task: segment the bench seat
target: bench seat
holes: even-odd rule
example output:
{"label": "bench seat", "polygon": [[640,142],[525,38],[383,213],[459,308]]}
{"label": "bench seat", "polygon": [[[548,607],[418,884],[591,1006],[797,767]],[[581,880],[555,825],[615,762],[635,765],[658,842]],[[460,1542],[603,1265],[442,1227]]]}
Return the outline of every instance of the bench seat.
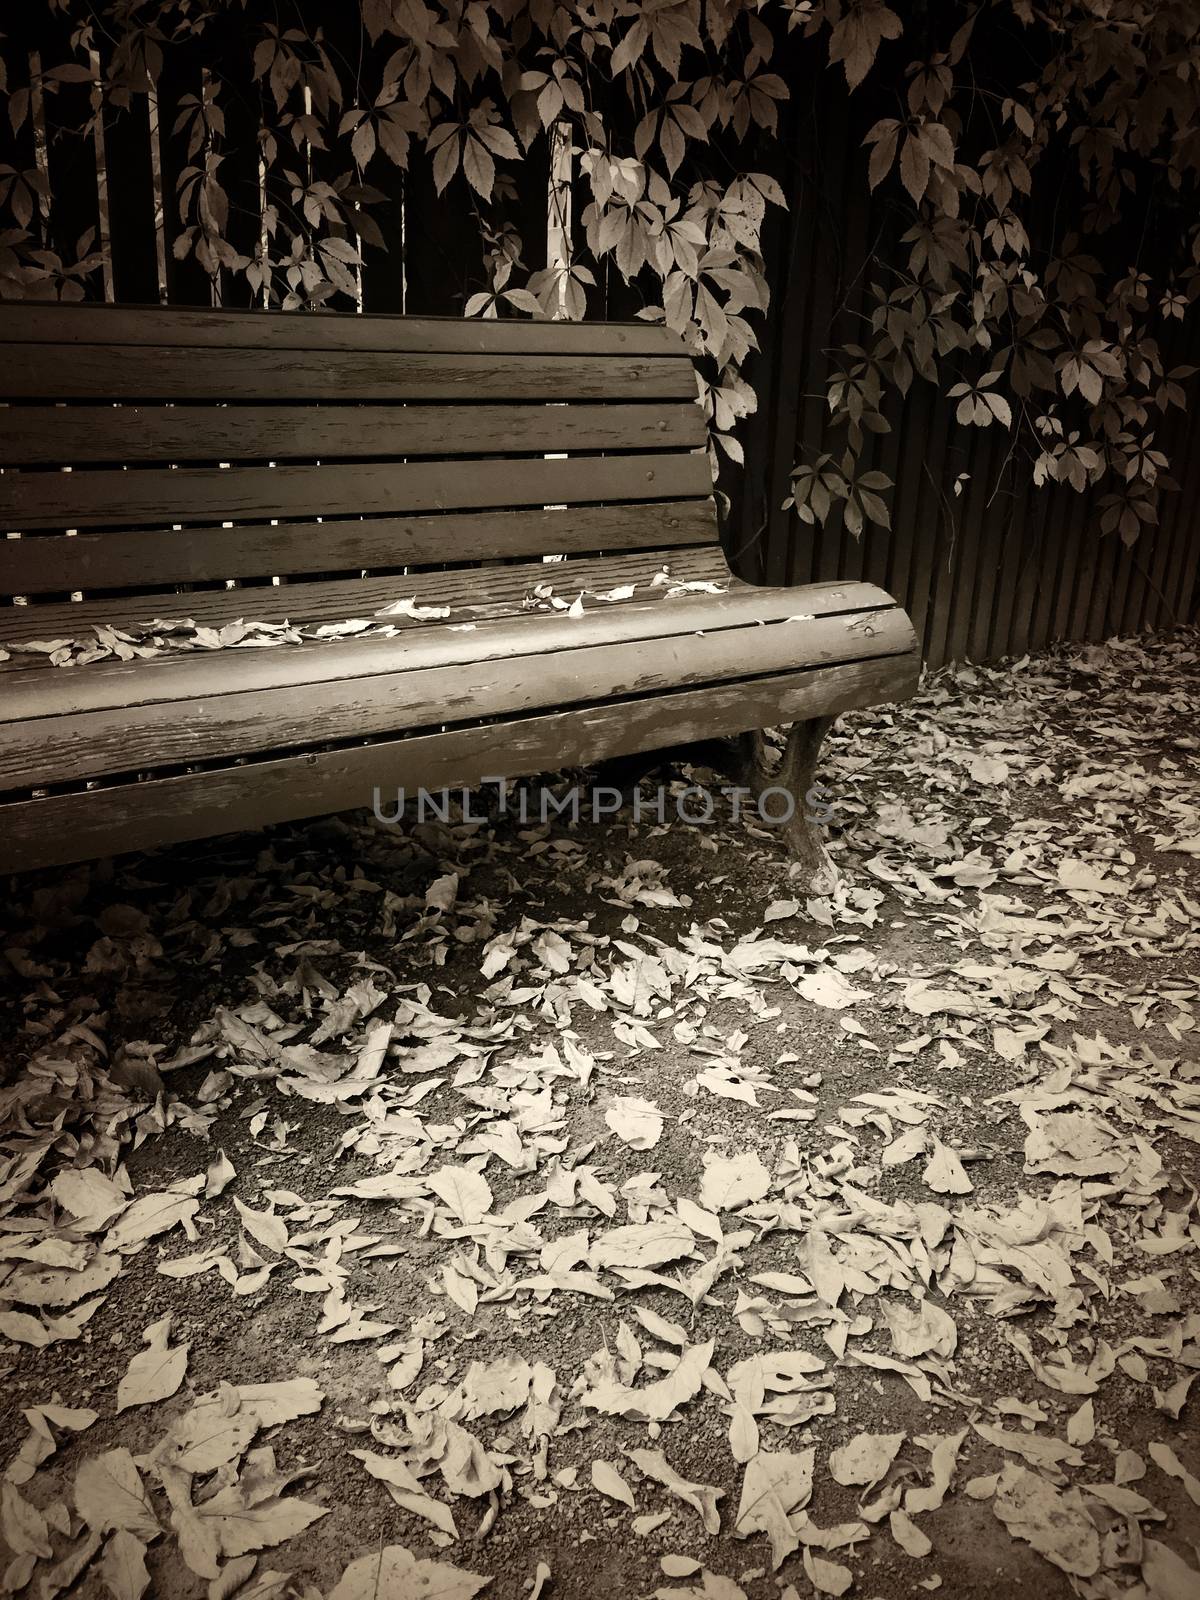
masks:
{"label": "bench seat", "polygon": [[[373,793],[476,784],[791,722],[809,722],[912,692],[919,661],[909,620],[884,591],[856,581],[774,589],[739,582],[721,554],[691,368],[662,329],[598,324],[586,337],[580,325],[528,325],[534,348],[508,350],[522,324],[415,323],[414,319],[21,306],[0,309],[0,351],[6,339],[10,421],[1,478],[0,644],[13,652],[0,666],[0,871],[51,865],[372,804]],[[57,667],[25,648],[33,641],[79,641],[185,618],[204,630],[238,621],[293,625],[291,642],[176,649]],[[282,377],[263,378],[246,358],[254,346],[292,358],[288,398],[258,404]],[[452,367],[471,357],[471,393],[443,394]],[[633,342],[632,365],[612,356],[618,338]],[[328,366],[355,388],[334,398]]]}

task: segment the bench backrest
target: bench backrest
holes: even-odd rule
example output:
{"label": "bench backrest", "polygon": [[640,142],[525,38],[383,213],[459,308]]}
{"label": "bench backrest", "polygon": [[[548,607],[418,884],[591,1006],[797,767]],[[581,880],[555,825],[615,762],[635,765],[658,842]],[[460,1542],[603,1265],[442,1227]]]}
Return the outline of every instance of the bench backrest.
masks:
{"label": "bench backrest", "polygon": [[564,553],[596,554],[712,543],[717,533],[695,370],[676,335],[649,324],[580,324],[19,303],[0,310],[0,598],[172,594],[174,585],[220,585],[229,580],[337,578]]}

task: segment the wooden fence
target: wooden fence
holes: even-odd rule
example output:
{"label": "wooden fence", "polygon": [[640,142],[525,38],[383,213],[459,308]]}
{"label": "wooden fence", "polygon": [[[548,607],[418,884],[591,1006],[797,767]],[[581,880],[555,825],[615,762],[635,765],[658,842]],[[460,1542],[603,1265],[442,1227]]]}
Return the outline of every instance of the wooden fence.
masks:
{"label": "wooden fence", "polygon": [[[759,398],[758,412],[741,426],[747,470],[731,478],[730,538],[745,576],[772,582],[865,578],[883,585],[907,607],[930,664],[1020,654],[1061,639],[1090,640],[1195,621],[1200,600],[1200,436],[1190,415],[1174,409],[1155,441],[1168,453],[1181,490],[1163,496],[1160,525],[1127,549],[1116,536],[1099,535],[1098,494],[1081,495],[1065,487],[1032,488],[1026,467],[1013,476],[1001,472],[1012,437],[996,425],[985,429],[956,424],[953,406],[918,381],[907,399],[888,405],[891,433],[873,436],[873,465],[894,479],[891,532],[869,527],[857,541],[834,522],[811,530],[781,507],[789,486],[789,471],[801,448],[811,455],[831,439],[824,396],[828,348],[837,341],[865,342],[861,309],[870,279],[872,251],[891,234],[886,205],[866,199],[861,139],[880,109],[848,100],[830,72],[795,70],[774,167],[790,200],[788,214],[772,216],[764,243],[773,302],[749,376]],[[1187,343],[1172,358],[1200,366],[1200,341],[1194,321]]]}
{"label": "wooden fence", "polygon": [[[749,376],[759,396],[758,413],[741,426],[747,464],[722,484],[731,499],[726,541],[736,569],[759,582],[857,577],[877,581],[907,605],[931,665],[954,659],[990,660],[1064,639],[1094,639],[1190,621],[1195,614],[1200,547],[1200,450],[1190,448],[1189,418],[1176,413],[1160,441],[1171,454],[1182,492],[1167,496],[1160,525],[1131,549],[1098,534],[1095,501],[1060,488],[1037,490],[1000,481],[1009,435],[955,424],[953,410],[924,383],[891,409],[892,432],[875,438],[875,464],[895,479],[891,532],[871,527],[856,541],[835,522],[815,531],[781,508],[794,459],[820,449],[826,434],[824,387],[829,346],[861,332],[858,317],[873,250],[890,225],[886,210],[865,198],[860,141],[871,112],[848,101],[828,71],[794,86],[779,140],[765,156],[784,183],[791,209],[770,220],[765,245],[773,302]],[[41,171],[50,196],[39,208],[44,243],[70,258],[80,235],[92,228],[110,251],[110,265],[88,289],[120,302],[249,305],[250,286],[226,271],[211,279],[192,258],[177,260],[173,246],[180,229],[174,182],[187,155],[174,127],[181,108],[205,92],[205,58],[195,49],[172,47],[155,93],[92,124],[92,86],[71,83],[36,99],[35,113],[14,136],[8,117],[0,117],[0,162]],[[389,195],[379,217],[388,249],[366,248],[356,305],[368,311],[455,315],[485,282],[479,232],[460,183],[439,198],[427,162],[418,153],[405,176],[379,162],[365,176]],[[222,180],[232,199],[232,242],[252,254],[262,227],[255,88],[247,81],[244,96],[229,96]],[[40,4],[15,7],[4,47],[11,93],[35,82],[39,63],[69,59],[65,23]],[[545,264],[548,175],[546,163],[522,162],[515,214],[531,269]],[[589,302],[589,314],[630,317],[642,298],[608,266]],[[210,29],[202,48],[220,54],[222,40]],[[334,304],[353,312],[356,303],[341,295]],[[245,49],[229,49],[228,61],[242,61]]]}
{"label": "wooden fence", "polygon": [[[94,127],[93,87],[72,82],[33,96],[33,113],[15,135],[6,114],[0,115],[0,164],[41,171],[49,196],[35,212],[41,241],[65,259],[73,259],[77,240],[90,228],[106,243],[112,264],[87,282],[88,296],[132,304],[247,307],[256,302],[244,275],[222,270],[212,278],[191,253],[177,258],[174,246],[184,229],[176,197],[176,181],[188,161],[186,133],[177,132],[177,119],[206,94],[206,60],[221,60],[224,123],[220,180],[229,197],[228,241],[244,255],[253,256],[262,236],[263,212],[259,142],[261,86],[252,82],[245,38],[226,38],[224,31],[244,28],[240,14],[234,9],[210,22],[201,38],[171,44],[151,94],[134,94],[128,108],[105,108],[101,127]],[[386,203],[372,210],[386,247],[363,245],[358,297],[337,295],[326,309],[459,316],[469,295],[485,286],[483,245],[460,183],[441,197],[417,142],[411,172],[404,174],[379,157],[368,165],[363,181],[387,193]],[[105,70],[106,39],[98,32],[95,59],[69,49],[68,24],[41,0],[30,0],[4,19],[3,53],[10,96],[36,86],[41,67],[72,61],[83,67]],[[505,209],[532,250],[527,266],[543,267],[547,228],[548,157],[543,153],[514,167],[518,198]],[[328,41],[346,26],[345,49],[359,47],[356,7],[340,14],[331,6],[322,28]],[[314,179],[322,178],[326,153],[306,147],[285,164]]]}

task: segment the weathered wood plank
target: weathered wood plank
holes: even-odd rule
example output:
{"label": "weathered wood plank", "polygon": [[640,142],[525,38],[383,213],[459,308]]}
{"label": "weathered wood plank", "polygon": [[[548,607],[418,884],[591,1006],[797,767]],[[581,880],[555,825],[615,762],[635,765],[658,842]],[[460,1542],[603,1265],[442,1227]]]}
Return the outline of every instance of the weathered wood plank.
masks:
{"label": "weathered wood plank", "polygon": [[[668,606],[663,620],[642,625],[642,637],[612,637],[602,643],[562,645],[557,618],[543,629],[526,620],[517,629],[526,637],[499,641],[491,654],[476,649],[472,660],[426,664],[464,641],[439,641],[443,649],[420,649],[411,665],[402,646],[390,652],[404,669],[361,676],[342,675],[255,691],[243,688],[241,674],[224,673],[225,686],[195,697],[8,722],[0,748],[0,787],[21,788],[267,751],[281,751],[344,738],[347,728],[362,737],[601,700],[621,695],[641,695],[845,661],[863,645],[842,618],[737,624],[728,611],[699,630],[681,631]],[[874,614],[881,623],[871,656],[915,654],[915,640],[904,614],[894,611]],[[153,675],[133,674],[136,688]]]}
{"label": "weathered wood plank", "polygon": [[290,757],[75,794],[13,802],[0,807],[0,872],[66,864],[101,854],[146,848],[369,805],[377,788],[390,803],[396,787],[474,785],[490,774],[516,776],[589,763],[602,758],[738,732],[779,722],[835,715],[853,707],[906,697],[916,685],[916,658],[906,656],[784,674],[567,710],[552,714]]}
{"label": "weathered wood plank", "polygon": [[651,450],[703,448],[707,438],[703,414],[697,403],[667,404],[456,406],[286,405],[12,406],[1,415],[0,457],[6,465],[81,465],[94,462],[116,463],[359,458],[432,455],[515,455],[524,451]]}
{"label": "weathered wood plank", "polygon": [[0,539],[0,595],[30,595],[105,588],[138,588],[221,579],[356,571],[436,562],[458,551],[470,563],[545,553],[607,551],[717,543],[714,502],[693,500],[434,516],[257,525],[176,532],[159,529]]}
{"label": "weathered wood plank", "polygon": [[[187,616],[208,627],[239,619],[317,623],[371,616],[397,601],[413,597],[420,606],[449,607],[455,621],[474,620],[474,606],[489,610],[506,605],[517,610],[536,585],[552,587],[555,595],[572,601],[585,585],[601,590],[650,580],[657,571],[668,568],[674,579],[684,581],[724,581],[729,574],[718,546],[708,546],[570,559],[560,563],[524,562],[501,566],[460,567],[379,577],[295,582],[284,585],[252,584],[231,589],[215,588],[180,595],[174,591],[105,597],[79,602],[49,602],[0,608],[0,643],[63,637],[86,637],[93,626],[130,627],[160,618]],[[407,626],[411,619],[397,615],[396,625]]]}
{"label": "weathered wood plank", "polygon": [[[560,653],[574,661],[585,647],[759,628],[764,625],[793,624],[798,630],[791,644],[793,665],[900,653],[914,646],[907,619],[881,591],[857,584],[859,602],[852,610],[830,610],[823,616],[797,610],[794,590],[752,587],[731,579],[726,594],[668,594],[649,585],[622,603],[593,600],[579,617],[555,612],[481,616],[472,628],[432,621],[397,638],[357,638],[310,641],[290,646],[190,650],[157,658],[111,659],[75,671],[35,669],[6,676],[0,723],[34,720],[52,721],[67,715],[221,696],[243,697],[272,688],[294,689],[319,683],[481,663],[485,668],[524,655],[547,659]],[[752,661],[755,641],[748,635],[742,646]],[[591,698],[584,683],[575,698]],[[490,714],[483,704],[475,715]]]}
{"label": "weathered wood plank", "polygon": [[[488,508],[505,509],[546,504],[708,498],[713,484],[706,454],[682,453],[552,459],[540,458],[351,463],[260,467],[15,472],[0,474],[0,528],[23,530],[54,527],[212,522],[252,518],[353,515]],[[474,559],[469,540],[461,559]]]}
{"label": "weathered wood plank", "polygon": [[[182,611],[200,625],[217,626],[236,619],[302,623],[343,622],[348,617],[383,617],[405,634],[449,624],[478,624],[489,617],[526,615],[532,591],[550,589],[564,605],[583,595],[633,588],[630,598],[606,603],[612,608],[642,604],[648,594],[659,598],[663,590],[654,581],[667,565],[673,582],[728,582],[729,576],[719,552],[688,547],[663,562],[661,552],[556,563],[442,571],[371,580],[348,580],[153,596],[157,615],[179,616]],[[38,638],[92,638],[92,626],[122,626],[112,619],[118,607],[142,605],[142,611],[122,620],[131,625],[148,621],[145,597],[37,607],[41,623],[24,620],[31,607],[15,607],[1,614],[0,639],[15,643]],[[870,585],[807,585],[804,616],[863,610],[874,604]],[[38,676],[53,672],[43,657],[18,655],[0,667],[6,695],[17,678],[31,672]],[[409,598],[442,614],[437,619],[385,612],[386,607]],[[157,658],[154,665],[162,671],[189,658],[189,651]],[[88,666],[89,677],[110,669],[107,661]],[[328,640],[312,647],[331,648]],[[242,649],[240,660],[252,652]]]}
{"label": "weathered wood plank", "polygon": [[546,354],[678,357],[683,349],[682,339],[667,327],[643,322],[582,322],[466,319],[455,317],[414,317],[380,314],[359,318],[342,313],[183,309],[153,306],[10,303],[0,305],[0,343],[97,344],[260,349],[266,348],[328,351],[385,351],[415,354],[479,353],[518,356]]}
{"label": "weathered wood plank", "polygon": [[629,399],[694,400],[699,390],[690,358],[594,355],[583,361],[575,354],[540,354],[517,357],[500,353],[422,354],[282,348],[262,338],[249,348],[229,349],[201,346],[187,350],[141,345],[8,343],[0,391],[8,399],[93,400],[228,400],[232,394],[248,400],[545,401]]}

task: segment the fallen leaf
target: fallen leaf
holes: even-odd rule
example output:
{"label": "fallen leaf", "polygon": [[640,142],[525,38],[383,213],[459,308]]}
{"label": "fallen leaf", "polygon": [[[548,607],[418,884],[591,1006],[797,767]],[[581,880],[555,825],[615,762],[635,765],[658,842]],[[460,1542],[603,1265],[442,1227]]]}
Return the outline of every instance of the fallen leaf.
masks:
{"label": "fallen leaf", "polygon": [[351,1562],[332,1591],[329,1600],[383,1600],[394,1596],[396,1600],[469,1600],[488,1584],[491,1579],[440,1561],[416,1558],[407,1548],[397,1545],[387,1545]]}
{"label": "fallen leaf", "polygon": [[1061,1491],[1026,1468],[1009,1463],[1004,1469],[992,1501],[993,1511],[1015,1537],[1020,1537],[1061,1570],[1081,1578],[1093,1577],[1100,1569],[1100,1539],[1096,1527],[1086,1513],[1082,1497],[1077,1489]]}
{"label": "fallen leaf", "polygon": [[451,1538],[458,1538],[458,1533],[451,1508],[430,1496],[407,1466],[398,1458],[386,1458],[368,1450],[353,1450],[349,1453],[363,1463],[370,1475],[384,1484],[394,1502],[403,1509],[432,1523]]}
{"label": "fallen leaf", "polygon": [[176,1393],[185,1375],[190,1347],[187,1343],[169,1347],[168,1342],[171,1320],[169,1315],[146,1328],[143,1337],[148,1348],[135,1354],[118,1386],[116,1409],[118,1413],[131,1407],[148,1404],[165,1399]]}
{"label": "fallen leaf", "polygon": [[613,1376],[607,1376],[586,1387],[581,1396],[581,1403],[586,1407],[612,1415],[620,1415],[650,1421],[663,1421],[677,1408],[693,1398],[700,1390],[713,1353],[714,1341],[710,1339],[702,1345],[685,1347],[672,1371],[661,1380],[638,1388],[622,1384]]}
{"label": "fallen leaf", "polygon": [[219,1150],[217,1155],[207,1169],[204,1194],[206,1198],[214,1198],[220,1196],[228,1186],[236,1177],[236,1170],[223,1150]]}
{"label": "fallen leaf", "polygon": [[625,1505],[632,1510],[636,1510],[636,1503],[631,1489],[612,1464],[602,1459],[594,1459],[591,1465],[591,1480],[594,1488],[604,1495]]}
{"label": "fallen leaf", "polygon": [[493,1199],[491,1188],[481,1174],[469,1168],[444,1165],[425,1180],[428,1187],[434,1191],[464,1224],[470,1225],[479,1222],[492,1207]]}
{"label": "fallen leaf", "polygon": [[720,1530],[720,1517],[716,1502],[724,1497],[724,1492],[709,1485],[692,1482],[681,1477],[670,1465],[662,1452],[643,1449],[633,1449],[625,1452],[644,1475],[664,1485],[670,1493],[681,1499],[699,1513],[706,1532],[715,1536]]}
{"label": "fallen leaf", "polygon": [[742,1205],[764,1198],[770,1187],[770,1175],[756,1151],[751,1150],[734,1157],[711,1157],[706,1160],[701,1187],[701,1203],[708,1210],[715,1213],[736,1209]]}
{"label": "fallen leaf", "polygon": [[821,1592],[837,1597],[845,1594],[852,1584],[853,1575],[850,1569],[843,1565],[814,1555],[810,1547],[805,1546],[803,1553],[803,1563],[805,1571],[814,1588]]}
{"label": "fallen leaf", "polygon": [[118,1529],[107,1542],[99,1566],[99,1576],[115,1600],[139,1600],[150,1586],[150,1575],[145,1563],[146,1547],[130,1530]]}
{"label": "fallen leaf", "polygon": [[1148,1453],[1157,1466],[1167,1475],[1180,1481],[1193,1503],[1200,1507],[1200,1480],[1185,1467],[1172,1448],[1159,1442],[1151,1442],[1148,1447]]}
{"label": "fallen leaf", "polygon": [[631,1148],[640,1151],[652,1148],[658,1143],[663,1127],[663,1118],[656,1105],[643,1099],[634,1097],[617,1097],[605,1112],[605,1122],[612,1132]]}
{"label": "fallen leaf", "polygon": [[126,1448],[118,1448],[82,1462],[75,1476],[74,1499],[79,1516],[99,1535],[119,1528],[146,1540],[156,1538],[160,1530],[159,1523],[132,1456]]}
{"label": "fallen leaf", "polygon": [[198,1208],[198,1201],[189,1194],[177,1192],[164,1192],[138,1197],[109,1229],[104,1240],[103,1249],[107,1252],[135,1252],[151,1239],[178,1226],[183,1226],[189,1237],[196,1237],[191,1225]]}
{"label": "fallen leaf", "polygon": [[883,1434],[859,1433],[829,1454],[829,1470],[835,1481],[845,1486],[871,1487],[886,1475],[906,1438],[903,1433]]}
{"label": "fallen leaf", "polygon": [[916,1526],[905,1511],[897,1509],[890,1512],[889,1525],[891,1533],[897,1544],[911,1557],[922,1558],[929,1555],[933,1547],[927,1535]]}
{"label": "fallen leaf", "polygon": [[130,1204],[130,1196],[94,1166],[80,1169],[64,1169],[56,1174],[50,1186],[54,1199],[90,1231],[99,1231]]}
{"label": "fallen leaf", "polygon": [[743,1538],[757,1531],[766,1532],[772,1545],[772,1566],[776,1570],[800,1542],[789,1519],[791,1513],[806,1506],[811,1495],[815,1450],[811,1447],[799,1453],[760,1451],[746,1464],[734,1535]]}
{"label": "fallen leaf", "polygon": [[928,1187],[941,1194],[965,1194],[973,1192],[973,1185],[966,1172],[958,1155],[950,1148],[935,1138],[931,1157],[922,1174],[922,1178]]}

